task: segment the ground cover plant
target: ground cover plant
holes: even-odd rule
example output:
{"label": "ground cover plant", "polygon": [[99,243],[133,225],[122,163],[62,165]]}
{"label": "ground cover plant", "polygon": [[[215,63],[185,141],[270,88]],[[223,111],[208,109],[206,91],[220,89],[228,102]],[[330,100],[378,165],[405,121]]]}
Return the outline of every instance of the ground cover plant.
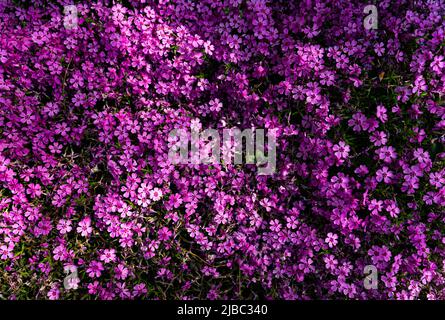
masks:
{"label": "ground cover plant", "polygon": [[[215,0],[65,1],[0,1],[0,299],[445,299],[445,105],[445,4],[444,0],[384,0],[380,1],[334,0]],[[172,129],[212,128],[220,130],[231,127],[275,129],[277,133],[276,170],[272,175],[259,175],[254,164],[173,164],[167,153],[175,142],[168,136]],[[369,265],[378,273],[378,288],[366,288],[364,268]],[[367,26],[367,5],[375,5],[377,26]]]}

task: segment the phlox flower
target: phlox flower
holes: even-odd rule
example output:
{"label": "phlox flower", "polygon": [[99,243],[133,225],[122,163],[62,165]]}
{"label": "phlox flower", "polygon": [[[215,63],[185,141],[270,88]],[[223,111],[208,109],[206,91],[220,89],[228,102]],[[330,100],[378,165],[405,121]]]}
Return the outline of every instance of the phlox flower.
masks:
{"label": "phlox flower", "polygon": [[96,278],[100,277],[102,272],[104,269],[102,263],[97,261],[92,261],[89,265],[86,271],[89,277],[92,278]]}
{"label": "phlox flower", "polygon": [[376,180],[379,182],[390,183],[391,183],[392,179],[394,176],[392,172],[390,171],[388,167],[384,166],[376,172]]}
{"label": "phlox flower", "polygon": [[83,236],[85,237],[89,236],[92,232],[91,221],[91,219],[87,217],[80,221],[76,230],[79,233]]}
{"label": "phlox flower", "polygon": [[71,231],[72,229],[72,222],[69,220],[64,219],[60,219],[56,227],[62,235],[67,233]]}
{"label": "phlox flower", "polygon": [[104,249],[102,253],[100,255],[100,260],[106,263],[108,263],[116,261],[116,256],[115,251],[116,253],[115,249]]}
{"label": "phlox flower", "polygon": [[151,200],[156,201],[160,200],[161,199],[163,194],[162,195],[162,191],[158,188],[155,188],[151,190],[150,191],[149,195]]}
{"label": "phlox flower", "polygon": [[333,146],[333,150],[335,155],[337,158],[338,159],[345,159],[347,158],[349,154],[350,148],[345,142],[341,141],[339,143]]}
{"label": "phlox flower", "polygon": [[325,241],[328,245],[331,249],[332,248],[337,245],[338,241],[337,242],[338,236],[338,235],[332,233],[328,233],[326,238]]}
{"label": "phlox flower", "polygon": [[387,163],[389,163],[393,160],[397,158],[397,155],[395,151],[394,147],[390,146],[384,146],[376,150],[376,151],[380,160],[382,160]]}

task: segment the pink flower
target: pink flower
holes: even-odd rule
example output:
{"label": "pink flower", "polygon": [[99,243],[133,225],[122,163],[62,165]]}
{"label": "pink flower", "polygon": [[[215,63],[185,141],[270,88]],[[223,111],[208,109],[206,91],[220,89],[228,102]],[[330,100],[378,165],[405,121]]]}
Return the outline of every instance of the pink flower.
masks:
{"label": "pink flower", "polygon": [[400,210],[397,206],[396,202],[391,200],[387,202],[386,209],[392,218],[396,218],[400,212]]}
{"label": "pink flower", "polygon": [[166,241],[171,238],[171,237],[173,233],[166,227],[162,227],[159,231],[158,233],[158,237],[160,241]]}
{"label": "pink flower", "polygon": [[62,235],[67,233],[71,231],[72,229],[72,224],[70,220],[60,219],[56,227],[60,232]]}
{"label": "pink flower", "polygon": [[77,228],[77,232],[81,234],[81,235],[85,237],[91,234],[92,233],[91,220],[90,218],[84,218],[84,219],[80,221]]}
{"label": "pink flower", "polygon": [[49,300],[58,300],[60,297],[60,290],[55,286],[54,286],[48,291],[47,296]]}
{"label": "pink flower", "polygon": [[28,186],[28,188],[27,193],[33,198],[39,197],[42,194],[41,187],[39,184],[35,184],[31,183]]}
{"label": "pink flower", "polygon": [[104,269],[102,263],[97,261],[92,261],[86,271],[89,277],[92,278],[96,278],[101,276],[101,273]]}
{"label": "pink flower", "polygon": [[338,235],[332,233],[328,233],[326,238],[325,241],[328,245],[331,248],[337,245],[338,241],[337,242],[338,236]]}
{"label": "pink flower", "polygon": [[394,148],[391,146],[386,146],[382,147],[376,151],[380,160],[382,160],[387,163],[389,163],[393,160],[397,158],[397,155]]}
{"label": "pink flower", "polygon": [[13,248],[14,248],[12,244],[7,245],[9,246],[3,245],[1,245],[0,248],[0,258],[3,260],[5,260],[13,257]]}
{"label": "pink flower", "polygon": [[382,42],[377,44],[376,44],[374,49],[376,53],[379,57],[383,55],[385,51],[385,48],[383,43]]}
{"label": "pink flower", "polygon": [[333,146],[333,150],[335,155],[337,158],[338,159],[345,159],[347,158],[349,154],[350,148],[349,146],[345,144],[346,143],[342,141],[337,144]]}
{"label": "pink flower", "polygon": [[104,249],[102,254],[100,256],[100,260],[105,262],[106,263],[114,262],[116,260],[115,249]]}
{"label": "pink flower", "polygon": [[376,180],[379,182],[383,181],[383,182],[387,183],[391,183],[391,181],[394,175],[393,174],[389,169],[389,168],[385,166],[386,167],[380,168],[382,169],[377,170],[376,175]]}
{"label": "pink flower", "polygon": [[359,132],[363,130],[367,130],[368,128],[367,118],[360,112],[357,113],[356,112],[348,122],[348,125],[353,128],[354,131]]}
{"label": "pink flower", "polygon": [[275,219],[270,222],[270,230],[273,232],[279,232],[281,229],[281,222],[280,224],[279,220]]}
{"label": "pink flower", "polygon": [[150,190],[150,199],[154,201],[157,201],[161,199],[163,194],[162,195],[162,191],[158,188],[153,188],[155,189]]}
{"label": "pink flower", "polygon": [[384,123],[386,122],[388,118],[387,114],[387,110],[383,105],[379,105],[378,107],[377,105],[377,112],[376,114],[378,119],[380,119],[382,123]]}
{"label": "pink flower", "polygon": [[387,136],[385,132],[381,131],[374,131],[371,136],[370,139],[371,142],[376,146],[381,146],[386,144],[387,142]]}

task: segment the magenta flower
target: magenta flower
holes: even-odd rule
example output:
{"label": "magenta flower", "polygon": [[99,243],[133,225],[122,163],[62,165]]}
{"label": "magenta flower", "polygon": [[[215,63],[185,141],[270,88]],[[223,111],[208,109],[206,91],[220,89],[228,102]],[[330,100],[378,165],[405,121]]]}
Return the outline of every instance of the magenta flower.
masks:
{"label": "magenta flower", "polygon": [[338,237],[337,235],[332,233],[328,233],[326,238],[325,241],[328,245],[331,249],[332,248],[337,245],[338,241],[337,242]]}
{"label": "magenta flower", "polygon": [[346,143],[342,141],[337,144],[333,146],[333,150],[335,155],[337,158],[338,159],[345,159],[347,158],[349,154],[350,148],[349,146],[345,144]]}
{"label": "magenta flower", "polygon": [[[445,299],[443,215],[445,203],[445,111],[443,100],[445,74],[444,25],[444,1],[379,1],[377,30],[368,26],[361,1],[344,0],[278,1],[255,0],[203,1],[116,1],[112,3],[75,1],[72,6],[49,6],[46,0],[27,1],[0,1],[0,263],[0,293],[4,299],[192,299],[249,300],[258,298],[299,300],[376,299]],[[364,268],[371,265],[378,270],[378,290],[365,289]],[[201,163],[200,154],[241,155],[241,164],[223,157],[211,164]],[[201,152],[194,152],[196,133],[211,128],[213,144],[197,143]],[[171,151],[179,151],[189,159],[188,163],[175,163]],[[224,139],[224,133],[241,131],[241,137]],[[267,164],[274,166],[273,174],[259,174]],[[251,137],[255,145],[251,153],[246,146]],[[276,144],[266,134],[275,131]]]}
{"label": "magenta flower", "polygon": [[91,278],[95,278],[100,277],[102,272],[104,269],[102,263],[97,261],[92,261],[86,271],[89,277]]}
{"label": "magenta flower", "polygon": [[380,160],[382,160],[387,163],[393,162],[391,161],[397,158],[397,156],[395,150],[392,146],[384,146],[377,150],[377,153]]}
{"label": "magenta flower", "polygon": [[84,218],[84,219],[80,221],[76,230],[77,230],[78,234],[79,232],[82,236],[86,237],[92,233],[91,221],[90,218]]}
{"label": "magenta flower", "polygon": [[377,169],[376,176],[376,180],[379,182],[390,183],[391,183],[393,177],[394,177],[393,173],[389,170],[389,168],[385,166],[378,170]]}

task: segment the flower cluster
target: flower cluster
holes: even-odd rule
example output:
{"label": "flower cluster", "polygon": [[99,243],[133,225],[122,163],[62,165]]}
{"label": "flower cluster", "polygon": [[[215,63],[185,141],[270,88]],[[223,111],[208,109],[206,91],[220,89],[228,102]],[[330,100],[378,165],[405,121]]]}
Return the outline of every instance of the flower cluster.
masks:
{"label": "flower cluster", "polygon": [[[363,27],[365,1],[337,0],[201,0],[75,1],[75,11],[64,11],[65,1],[4,1],[0,1],[0,295],[9,299],[384,299],[445,299],[445,19],[445,1],[378,0],[378,29]],[[173,143],[168,134],[174,129],[209,128],[223,130],[230,127],[276,129],[277,138],[277,167],[274,175],[258,175],[254,164],[173,164],[167,154]],[[378,269],[378,289],[366,289],[364,267],[371,265]],[[78,274],[64,285],[67,270]]]}

